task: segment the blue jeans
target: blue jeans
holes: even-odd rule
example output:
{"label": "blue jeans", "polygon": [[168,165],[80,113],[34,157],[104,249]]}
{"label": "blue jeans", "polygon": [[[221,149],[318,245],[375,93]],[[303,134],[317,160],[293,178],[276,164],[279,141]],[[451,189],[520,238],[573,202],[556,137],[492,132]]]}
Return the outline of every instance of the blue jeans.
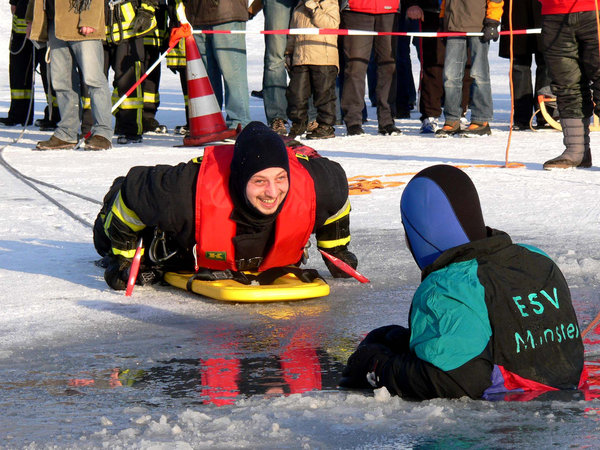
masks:
{"label": "blue jeans", "polygon": [[[240,123],[244,128],[250,121],[249,97],[245,35],[241,34],[195,34],[194,37],[200,53],[216,98],[220,107],[225,107],[227,127],[234,128]],[[223,24],[202,27],[205,29],[220,30],[245,30],[246,26],[245,22],[229,22]]]}
{"label": "blue jeans", "polygon": [[470,103],[471,115],[471,122],[490,122],[493,116],[493,106],[488,59],[489,43],[482,43],[479,37],[449,37],[447,40],[443,75],[445,96],[444,105],[445,121],[452,121],[459,120],[462,114],[461,102],[462,98],[463,77],[467,58],[467,48],[470,48],[472,64],[470,76],[473,80],[471,90],[472,94]]}
{"label": "blue jeans", "polygon": [[55,91],[61,119],[53,135],[60,139],[69,142],[77,142],[81,119],[80,78],[77,66],[81,72],[81,78],[88,88],[93,118],[92,135],[100,135],[111,141],[113,134],[111,108],[111,92],[104,71],[104,54],[102,41],[98,40],[70,41],[64,41],[56,38],[53,24],[49,24],[48,31],[50,50],[50,64],[52,84]]}
{"label": "blue jeans", "polygon": [[[287,40],[287,35],[265,35],[265,46],[263,76],[263,99],[266,118],[268,123],[277,118],[287,120],[287,102],[286,98],[287,76],[284,64],[284,56]],[[288,29],[292,12],[297,3],[297,0],[263,0],[264,30]]]}

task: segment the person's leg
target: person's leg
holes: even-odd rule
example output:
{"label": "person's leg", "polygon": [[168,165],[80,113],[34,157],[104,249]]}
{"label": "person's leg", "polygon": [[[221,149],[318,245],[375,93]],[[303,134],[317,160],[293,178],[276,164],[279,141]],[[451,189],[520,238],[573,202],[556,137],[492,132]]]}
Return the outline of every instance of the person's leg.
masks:
{"label": "person's leg", "polygon": [[589,139],[589,124],[589,118],[591,114],[590,100],[584,100],[583,91],[587,88],[587,97],[591,97],[586,79],[581,70],[579,59],[581,54],[580,45],[576,37],[578,18],[574,13],[565,15],[547,15],[542,17],[542,48],[552,82],[551,86],[557,100],[563,134],[563,142],[566,148],[561,155],[544,163],[544,169],[576,167],[582,163],[586,147],[586,134]]}
{"label": "person's leg", "polygon": [[74,68],[74,62],[72,56],[71,51],[67,42],[57,39],[54,32],[54,25],[49,25],[48,30],[49,44],[51,49],[50,56],[51,61],[50,65],[52,82],[56,93],[61,119],[54,133],[55,137],[65,142],[76,143],[78,139],[78,133],[80,125],[80,98],[78,73]]}
{"label": "person's leg", "polygon": [[467,37],[468,45],[471,51],[471,60],[472,62],[470,75],[473,80],[471,88],[472,95],[471,102],[471,122],[481,124],[492,120],[493,112],[493,107],[489,67],[488,57],[489,49],[489,43],[482,43],[479,37]]}
{"label": "person's leg", "polygon": [[[162,132],[166,132],[166,127],[160,125],[156,119],[156,115],[160,102],[160,95],[159,90],[161,75],[161,65],[159,64],[153,71],[149,73],[145,80],[142,82],[143,98],[144,103],[142,116],[143,132],[152,132],[157,131]],[[160,48],[156,45],[144,45],[145,60],[143,66],[143,71],[146,71],[160,56]]]}
{"label": "person's leg", "polygon": [[[385,127],[394,124],[394,120],[389,102],[390,91],[395,70],[395,62],[392,50],[392,45],[391,36],[375,36],[373,44],[375,58],[377,66],[377,85],[376,89],[377,105],[377,115],[379,127]],[[388,32],[393,29],[394,14],[381,14],[375,16],[374,31]]]}
{"label": "person's leg", "polygon": [[[286,100],[287,76],[284,64],[284,56],[287,40],[287,35],[265,35],[265,46],[263,76],[263,97],[264,107],[267,123],[271,123],[275,119],[287,120],[286,111],[287,105]],[[294,0],[263,0],[264,30],[288,29],[293,8],[298,3]]]}
{"label": "person's leg", "polygon": [[443,78],[444,91],[445,95],[444,100],[444,114],[446,123],[458,121],[462,114],[461,102],[464,71],[466,62],[466,56],[467,42],[465,37],[452,37],[447,39],[444,61]]}
{"label": "person's leg", "polygon": [[290,134],[299,135],[305,131],[308,120],[308,99],[310,95],[310,89],[309,66],[305,65],[297,65],[292,67],[290,77],[289,85],[286,92],[287,106],[287,117],[291,120],[293,130],[290,131]]}
{"label": "person's leg", "polygon": [[[11,99],[10,106],[7,118],[1,120],[3,124],[12,126],[17,124],[28,125],[32,123],[34,109],[32,104],[30,105],[32,97],[32,86],[33,82],[32,78],[34,49],[32,43],[26,37],[24,33],[16,33],[13,28],[10,39],[9,72],[10,95]],[[44,52],[46,48],[36,50],[36,52]],[[18,19],[15,14],[13,21]]]}
{"label": "person's leg", "polygon": [[[251,121],[249,109],[249,93],[247,71],[247,61],[245,35],[241,34],[215,34],[214,39],[214,54],[223,78],[225,95],[224,104],[226,115],[227,126],[234,129],[239,123],[244,127]],[[245,30],[245,22],[230,22],[225,24],[213,26],[214,30]]]}
{"label": "person's leg", "polygon": [[514,103],[514,123],[517,128],[528,128],[534,105],[533,99],[534,91],[533,92],[531,65],[532,61],[532,54],[514,57],[512,75],[513,81]]}
{"label": "person's leg", "polygon": [[[371,52],[373,41],[373,36],[344,36],[343,41],[344,68],[343,85],[341,100],[343,119],[347,127],[361,125],[365,94],[365,80],[367,67]],[[374,24],[374,19],[373,15],[352,12],[342,11],[342,27],[349,29],[373,30]]]}
{"label": "person's leg", "polygon": [[318,112],[317,121],[319,125],[334,126],[336,118],[335,109],[335,81],[337,74],[337,68],[334,66],[312,66],[310,72],[312,91],[315,106]]}

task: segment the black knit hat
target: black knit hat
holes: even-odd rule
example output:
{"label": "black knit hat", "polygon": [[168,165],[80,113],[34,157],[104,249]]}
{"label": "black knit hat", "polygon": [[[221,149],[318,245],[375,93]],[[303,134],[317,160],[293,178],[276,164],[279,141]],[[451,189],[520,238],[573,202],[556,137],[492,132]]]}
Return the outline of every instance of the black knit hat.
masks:
{"label": "black knit hat", "polygon": [[251,177],[258,172],[271,167],[282,167],[290,176],[288,156],[285,144],[280,136],[261,122],[253,121],[244,128],[236,140],[233,157],[231,163],[231,172],[229,186],[232,195],[248,204],[245,196],[246,186]]}

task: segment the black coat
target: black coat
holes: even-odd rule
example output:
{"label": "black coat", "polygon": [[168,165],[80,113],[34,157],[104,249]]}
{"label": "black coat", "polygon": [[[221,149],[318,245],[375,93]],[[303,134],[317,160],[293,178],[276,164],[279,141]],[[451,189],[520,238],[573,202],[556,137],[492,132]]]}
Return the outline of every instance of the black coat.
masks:
{"label": "black coat", "polygon": [[[512,1],[512,29],[515,30],[537,28],[541,28],[541,3],[537,0],[506,0],[504,6],[502,18],[502,30],[509,30],[509,8]],[[514,56],[521,56],[533,54],[541,50],[540,39],[540,34],[531,34],[527,35],[515,35],[513,41],[513,50]],[[505,58],[510,58],[510,35],[504,35],[500,37],[499,56]]]}

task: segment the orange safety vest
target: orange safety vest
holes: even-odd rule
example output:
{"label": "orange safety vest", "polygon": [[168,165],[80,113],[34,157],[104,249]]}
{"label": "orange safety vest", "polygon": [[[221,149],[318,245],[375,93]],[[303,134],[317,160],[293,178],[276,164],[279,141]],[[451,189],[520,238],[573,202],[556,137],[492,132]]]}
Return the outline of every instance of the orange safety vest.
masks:
{"label": "orange safety vest", "polygon": [[400,5],[400,0],[349,0],[348,5],[351,11],[373,14],[380,14],[397,13]]}
{"label": "orange safety vest", "polygon": [[[233,155],[234,145],[206,146],[196,184],[195,216],[196,266],[216,270],[237,269],[232,238],[236,235],[236,224],[230,217],[234,208],[229,192],[230,165]],[[287,147],[290,175],[290,187],[282,208],[275,221],[275,236],[274,243],[260,265],[258,270],[263,271],[270,268],[284,266],[297,263],[302,257],[304,248],[314,227],[316,206],[316,197],[313,179],[298,160],[296,154]]]}

